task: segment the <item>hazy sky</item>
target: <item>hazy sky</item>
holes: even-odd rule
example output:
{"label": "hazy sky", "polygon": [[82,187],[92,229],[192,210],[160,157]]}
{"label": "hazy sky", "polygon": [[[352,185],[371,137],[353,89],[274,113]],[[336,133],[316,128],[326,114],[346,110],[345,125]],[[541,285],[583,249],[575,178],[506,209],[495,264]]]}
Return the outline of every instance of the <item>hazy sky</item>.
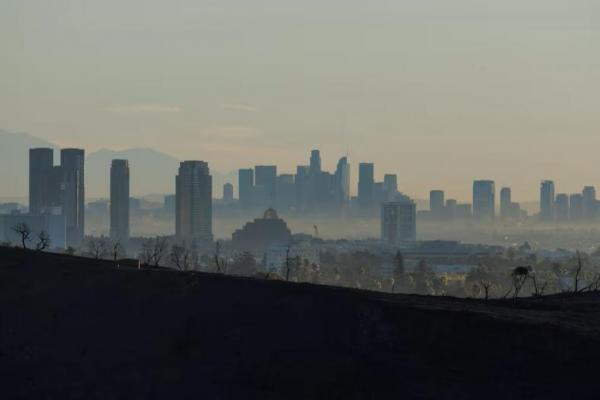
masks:
{"label": "hazy sky", "polygon": [[536,199],[540,179],[555,178],[559,191],[578,191],[583,184],[600,185],[600,0],[567,0],[409,0],[372,1],[338,0],[179,0],[0,0],[0,128],[26,132],[66,145],[93,149],[149,146],[181,158],[207,160],[211,167],[222,171],[262,163],[277,163],[284,171],[306,162],[311,148],[321,148],[324,167],[333,169],[338,158],[348,150],[354,167],[361,161],[376,161],[376,175],[386,172],[398,173],[401,190],[420,198],[431,188],[445,188],[450,196],[469,199],[472,178],[494,178],[498,186],[510,184],[517,199]]}

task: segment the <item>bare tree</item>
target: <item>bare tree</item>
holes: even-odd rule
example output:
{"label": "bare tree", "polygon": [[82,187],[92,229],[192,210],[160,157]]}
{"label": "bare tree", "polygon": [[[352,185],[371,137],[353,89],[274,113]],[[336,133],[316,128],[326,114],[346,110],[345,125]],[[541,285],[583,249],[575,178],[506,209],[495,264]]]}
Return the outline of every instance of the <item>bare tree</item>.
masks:
{"label": "bare tree", "polygon": [[513,269],[511,276],[513,281],[514,294],[512,298],[518,298],[519,293],[529,276],[530,268],[526,266],[519,266]]}
{"label": "bare tree", "polygon": [[577,293],[579,288],[579,281],[580,275],[582,271],[582,259],[579,251],[578,249],[576,253],[577,255],[577,264],[574,271],[574,292]]}
{"label": "bare tree", "polygon": [[184,245],[180,245],[174,244],[171,248],[169,256],[171,262],[181,271],[186,271],[190,269],[192,262],[192,256],[191,252],[188,247]]}
{"label": "bare tree", "polygon": [[32,236],[31,230],[27,224],[25,223],[18,223],[11,228],[16,234],[20,236],[21,246],[25,249],[27,248],[27,244],[31,239],[31,234]]}
{"label": "bare tree", "polygon": [[214,260],[217,270],[217,272],[222,273],[226,273],[227,265],[227,261],[223,258],[221,256],[221,244],[218,240],[215,244]]}
{"label": "bare tree", "polygon": [[125,250],[120,240],[121,239],[116,239],[112,241],[111,246],[111,252],[112,258],[115,263],[122,257],[125,252]]}
{"label": "bare tree", "polygon": [[286,250],[286,257],[285,261],[286,265],[286,281],[289,281],[290,271],[291,266],[290,263],[290,246],[288,246]]}
{"label": "bare tree", "polygon": [[38,234],[38,242],[36,245],[36,250],[41,251],[42,251],[46,249],[50,246],[50,238],[47,232],[43,230]]}
{"label": "bare tree", "polygon": [[141,261],[145,264],[155,266],[155,267],[159,266],[166,253],[168,249],[168,245],[167,238],[158,236],[154,238],[150,238],[143,241],[142,248],[142,252],[140,256]]}
{"label": "bare tree", "polygon": [[89,236],[86,240],[86,245],[87,251],[92,257],[96,259],[100,259],[106,257],[108,250],[108,244],[105,236],[101,235],[103,236],[97,237]]}

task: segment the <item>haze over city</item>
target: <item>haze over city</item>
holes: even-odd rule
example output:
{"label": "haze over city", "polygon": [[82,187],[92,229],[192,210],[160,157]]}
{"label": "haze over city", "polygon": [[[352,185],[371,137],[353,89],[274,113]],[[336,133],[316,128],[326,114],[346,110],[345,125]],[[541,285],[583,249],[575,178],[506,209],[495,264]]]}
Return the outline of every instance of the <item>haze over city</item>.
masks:
{"label": "haze over city", "polygon": [[103,148],[151,147],[182,159],[206,159],[216,171],[226,172],[264,160],[292,173],[308,151],[316,146],[331,157],[324,158],[324,166],[332,170],[338,158],[348,152],[354,165],[361,161],[377,162],[377,172],[397,172],[402,190],[423,199],[431,187],[444,187],[461,200],[469,199],[471,179],[489,178],[510,186],[521,201],[536,200],[539,180],[553,178],[570,193],[599,180],[595,168],[599,116],[596,109],[600,58],[598,51],[600,5],[592,1],[508,1],[491,3],[462,0],[446,4],[411,1],[342,2],[238,1],[105,1],[6,1],[0,3],[0,44],[3,49],[0,98],[1,128],[30,133],[64,147],[81,147],[90,152]]}
{"label": "haze over city", "polygon": [[538,400],[597,399],[600,387],[595,366],[600,357],[600,170],[598,163],[600,143],[600,2],[596,0],[443,1],[407,0],[0,0],[0,383],[1,399],[341,399]]}

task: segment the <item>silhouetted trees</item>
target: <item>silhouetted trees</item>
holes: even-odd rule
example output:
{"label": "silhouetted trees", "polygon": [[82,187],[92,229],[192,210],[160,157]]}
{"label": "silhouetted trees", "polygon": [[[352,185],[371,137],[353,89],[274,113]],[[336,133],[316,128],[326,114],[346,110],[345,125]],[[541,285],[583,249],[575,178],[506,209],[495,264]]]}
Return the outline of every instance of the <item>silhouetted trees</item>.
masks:
{"label": "silhouetted trees", "polygon": [[160,266],[161,262],[166,255],[168,250],[168,242],[166,237],[157,236],[154,238],[145,239],[142,244],[142,250],[140,254],[140,259],[145,265]]}
{"label": "silhouetted trees", "polygon": [[46,231],[42,230],[38,235],[38,241],[36,245],[36,250],[41,251],[45,250],[46,249],[50,246],[50,237]]}
{"label": "silhouetted trees", "polygon": [[20,240],[22,248],[26,249],[27,248],[27,244],[31,239],[32,232],[31,231],[30,227],[25,223],[18,223],[12,227],[11,228],[20,238]]}

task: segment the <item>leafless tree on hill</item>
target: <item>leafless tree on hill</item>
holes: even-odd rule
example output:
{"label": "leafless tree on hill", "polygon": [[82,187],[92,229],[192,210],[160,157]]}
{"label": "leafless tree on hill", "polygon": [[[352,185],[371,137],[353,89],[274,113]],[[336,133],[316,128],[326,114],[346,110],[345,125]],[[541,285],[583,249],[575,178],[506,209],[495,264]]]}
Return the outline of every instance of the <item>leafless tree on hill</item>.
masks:
{"label": "leafless tree on hill", "polygon": [[27,248],[27,244],[31,239],[31,234],[32,236],[31,230],[27,224],[25,223],[18,223],[11,228],[17,235],[19,235],[22,247],[22,248],[26,249]]}
{"label": "leafless tree on hill", "polygon": [[46,249],[50,246],[50,237],[46,231],[42,230],[38,235],[38,241],[36,245],[36,250],[41,251],[45,250]]}

